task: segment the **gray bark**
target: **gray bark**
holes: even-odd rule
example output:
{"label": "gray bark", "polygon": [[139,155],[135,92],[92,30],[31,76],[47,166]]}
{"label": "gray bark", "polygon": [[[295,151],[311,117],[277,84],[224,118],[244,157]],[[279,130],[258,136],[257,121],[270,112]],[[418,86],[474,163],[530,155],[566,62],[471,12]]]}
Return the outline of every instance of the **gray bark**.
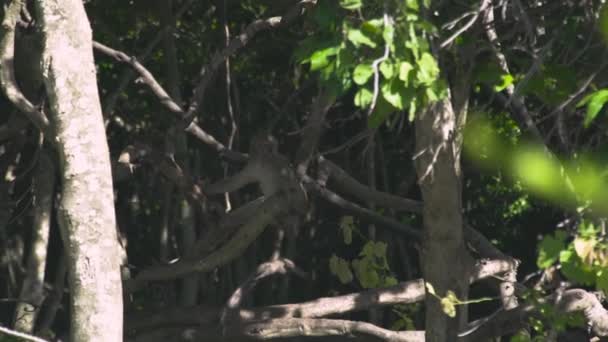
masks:
{"label": "gray bark", "polygon": [[[465,300],[468,293],[469,256],[464,244],[463,223],[461,204],[461,175],[459,161],[459,147],[455,139],[457,132],[457,119],[449,95],[446,98],[429,106],[427,110],[419,115],[416,121],[416,148],[418,156],[415,161],[424,205],[423,210],[424,229],[422,234],[421,265],[425,282],[430,283],[435,289],[438,296],[445,297],[448,290],[453,291],[459,299]],[[438,298],[427,295],[425,299],[426,313],[426,342],[445,341],[455,341],[460,327],[464,326],[467,319],[465,309],[460,307],[455,318],[450,318],[443,310]]]}
{"label": "gray bark", "polygon": [[32,244],[28,258],[26,276],[23,281],[20,297],[20,301],[17,305],[15,312],[14,326],[17,331],[31,334],[34,330],[34,326],[39,313],[40,307],[44,299],[43,291],[49,236],[54,189],[54,182],[55,178],[54,167],[52,162],[44,151],[40,156],[34,180],[34,200],[33,205],[34,209],[33,238]]}
{"label": "gray bark", "polygon": [[71,298],[71,328],[70,335],[72,341],[121,341],[123,337],[122,328],[123,321],[122,290],[119,249],[117,237],[110,161],[97,86],[92,49],[91,30],[82,2],[77,0],[37,0],[36,3],[43,36],[43,76],[48,97],[51,115],[56,131],[55,141],[59,155],[62,187],[58,218],[63,240],[68,253],[68,274]]}

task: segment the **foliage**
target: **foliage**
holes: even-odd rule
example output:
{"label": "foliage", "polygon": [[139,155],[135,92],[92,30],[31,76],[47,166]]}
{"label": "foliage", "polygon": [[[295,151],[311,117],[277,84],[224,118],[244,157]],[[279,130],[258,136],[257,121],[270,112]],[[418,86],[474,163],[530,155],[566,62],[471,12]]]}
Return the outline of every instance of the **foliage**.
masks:
{"label": "foliage", "polygon": [[[432,24],[424,20],[420,14],[420,6],[417,1],[390,2],[391,11],[382,13],[374,1],[341,1],[338,6],[329,2],[322,2],[313,17],[319,30],[303,41],[301,48],[296,51],[296,59],[301,63],[309,64],[311,70],[319,73],[321,83],[336,96],[342,95],[355,87],[354,105],[369,112],[368,127],[377,128],[385,122],[394,123],[398,121],[393,114],[407,109],[410,122],[418,109],[442,98],[446,95],[446,87],[440,76],[439,65],[432,55],[426,39],[427,35],[436,31]],[[369,16],[373,19],[362,19]]]}

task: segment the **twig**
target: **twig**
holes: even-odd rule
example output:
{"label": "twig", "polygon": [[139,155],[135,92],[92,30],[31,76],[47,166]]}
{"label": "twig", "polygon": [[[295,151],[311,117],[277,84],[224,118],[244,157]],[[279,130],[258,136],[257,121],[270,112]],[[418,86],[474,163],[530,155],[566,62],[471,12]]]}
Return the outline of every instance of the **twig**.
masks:
{"label": "twig", "polygon": [[[384,49],[384,54],[379,58],[374,60],[372,64],[372,68],[374,76],[374,87],[372,101],[369,109],[367,114],[368,118],[372,113],[375,108],[379,92],[379,69],[378,71],[379,64],[388,59],[390,51],[390,47],[388,43],[386,43]],[[389,19],[387,13],[384,13],[383,17],[384,25],[385,27],[389,25]]]}
{"label": "twig", "polygon": [[39,342],[48,342],[47,340],[31,335],[15,331],[7,328],[3,326],[0,326],[0,332],[4,333],[5,334],[23,339],[28,341]]}
{"label": "twig", "polygon": [[18,20],[22,6],[22,0],[12,0],[5,8],[4,18],[2,21],[0,45],[0,83],[3,91],[12,104],[25,114],[38,128],[47,135],[50,135],[50,124],[48,119],[44,113],[33,105],[24,95],[19,88],[15,77],[14,60],[15,27]]}
{"label": "twig", "polygon": [[471,27],[478,19],[480,14],[488,8],[491,4],[491,0],[483,0],[480,5],[479,10],[475,11],[473,15],[469,21],[445,40],[439,45],[440,49],[444,49],[449,45],[459,36]]}

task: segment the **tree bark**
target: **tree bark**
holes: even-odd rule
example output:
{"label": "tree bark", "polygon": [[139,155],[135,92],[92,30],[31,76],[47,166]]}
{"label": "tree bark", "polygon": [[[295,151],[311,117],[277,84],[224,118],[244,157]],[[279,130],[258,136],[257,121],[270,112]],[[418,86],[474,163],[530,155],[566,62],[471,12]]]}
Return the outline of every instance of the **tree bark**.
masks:
{"label": "tree bark", "polygon": [[92,49],[91,30],[82,2],[78,0],[37,0],[36,3],[43,36],[43,76],[49,100],[49,106],[56,132],[55,140],[59,154],[62,191],[58,212],[58,218],[63,240],[68,253],[68,274],[71,298],[71,341],[121,341],[123,337],[122,328],[123,321],[122,292],[119,251],[115,218],[113,192],[109,154],[98,93]]}
{"label": "tree bark", "polygon": [[[468,292],[469,257],[464,245],[463,232],[463,221],[461,205],[461,175],[459,161],[459,149],[456,137],[457,120],[449,95],[446,98],[429,106],[427,110],[419,115],[416,121],[416,149],[418,156],[415,161],[424,204],[423,209],[424,230],[422,236],[421,265],[425,282],[432,284],[438,296],[445,297],[448,291],[453,291],[460,300],[466,299]],[[466,324],[466,315],[465,306],[459,307],[456,318],[450,318],[443,310],[439,299],[434,296],[427,295],[425,299],[426,311],[426,342],[447,341],[456,341],[459,328]]]}
{"label": "tree bark", "polygon": [[18,331],[30,334],[34,332],[34,328],[44,297],[43,291],[50,229],[55,177],[54,166],[52,162],[44,150],[40,155],[33,184],[34,192],[34,205],[33,239],[28,258],[26,274],[23,283],[20,296],[20,300],[15,310],[15,320],[14,327]]}

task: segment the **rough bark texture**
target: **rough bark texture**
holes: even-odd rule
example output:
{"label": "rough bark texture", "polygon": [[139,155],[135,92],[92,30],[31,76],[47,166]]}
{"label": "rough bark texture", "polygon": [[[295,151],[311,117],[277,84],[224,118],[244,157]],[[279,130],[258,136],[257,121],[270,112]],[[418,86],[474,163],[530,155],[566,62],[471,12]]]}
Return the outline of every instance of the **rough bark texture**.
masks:
{"label": "rough bark texture", "polygon": [[71,341],[121,341],[123,317],[122,308],[122,293],[110,162],[97,87],[95,69],[92,51],[91,30],[82,2],[77,0],[37,0],[37,4],[43,36],[43,74],[51,111],[57,134],[56,139],[61,169],[62,192],[58,216],[63,239],[68,253],[68,271],[71,299]]}
{"label": "rough bark texture", "polygon": [[40,156],[33,184],[34,192],[33,204],[34,208],[33,237],[32,244],[28,258],[27,273],[22,286],[20,297],[20,301],[17,305],[15,312],[15,321],[14,326],[17,331],[28,333],[33,333],[36,320],[38,316],[40,307],[44,299],[43,290],[47,257],[47,252],[51,222],[51,217],[54,189],[55,174],[53,163],[44,151]]}
{"label": "rough bark texture", "polygon": [[[419,115],[416,121],[416,147],[419,155],[415,162],[424,204],[423,210],[424,230],[422,239],[421,260],[424,280],[435,288],[437,295],[444,297],[449,289],[460,299],[465,299],[468,291],[468,260],[463,238],[463,220],[461,212],[461,179],[458,152],[454,138],[456,134],[456,116],[448,95],[445,99],[430,106],[427,111]],[[456,340],[459,327],[466,323],[466,314],[458,309],[458,317],[453,319],[445,314],[438,299],[432,295],[425,298],[426,306],[426,342]]]}

